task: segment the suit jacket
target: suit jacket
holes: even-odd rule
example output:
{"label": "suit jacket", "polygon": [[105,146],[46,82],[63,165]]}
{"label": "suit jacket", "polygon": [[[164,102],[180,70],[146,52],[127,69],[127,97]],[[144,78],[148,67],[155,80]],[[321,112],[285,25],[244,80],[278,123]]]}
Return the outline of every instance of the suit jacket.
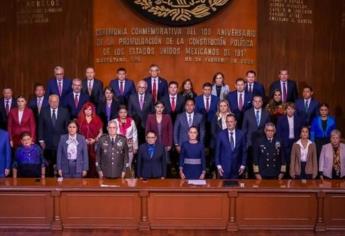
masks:
{"label": "suit jacket", "polygon": [[18,113],[19,111],[17,107],[16,107],[12,109],[11,110],[8,117],[8,130],[10,137],[10,138],[13,142],[15,147],[19,146],[20,144],[20,137],[22,132],[29,132],[34,142],[35,142],[36,138],[36,124],[35,117],[31,109],[26,107],[23,112],[23,114],[21,122],[19,122],[19,121]]}
{"label": "suit jacket", "polygon": [[[167,114],[163,114],[162,120],[161,123],[161,140],[160,144],[161,144],[165,147],[169,146],[171,147],[173,143],[172,138],[173,140],[173,127],[171,119],[169,115]],[[158,125],[155,114],[149,114],[147,118],[146,125],[146,132],[150,131],[154,131],[158,136]],[[159,138],[157,141],[158,142]]]}
{"label": "suit jacket", "polygon": [[[168,85],[167,81],[163,78],[162,77],[158,77],[158,95],[157,100],[159,100],[164,96],[168,94]],[[147,77],[144,79],[147,83],[147,90],[146,92],[151,94],[152,96],[152,81],[151,77]]]}
{"label": "suit jacket", "polygon": [[314,118],[319,114],[319,102],[314,99],[311,99],[310,102],[309,106],[307,111],[306,112],[304,101],[304,99],[297,99],[295,103],[296,111],[299,116],[303,118],[303,124],[309,126]]}
{"label": "suit jacket", "polygon": [[[287,147],[289,143],[289,125],[287,115],[285,115],[279,117],[277,123],[277,135],[280,139],[281,140],[284,147]],[[301,118],[297,115],[295,114],[293,118],[294,128],[294,139],[297,140],[299,139],[301,130],[303,126],[303,122]]]}
{"label": "suit jacket", "polygon": [[215,96],[217,96],[217,97],[222,100],[222,99],[226,99],[230,90],[228,85],[223,85],[221,88],[220,92],[220,96],[218,97],[217,94],[216,84],[213,84],[212,86],[212,90],[211,94]]}
{"label": "suit jacket", "polygon": [[79,95],[79,102],[77,108],[75,105],[73,92],[67,94],[63,101],[63,105],[67,108],[70,114],[72,119],[76,118],[78,115],[82,107],[85,103],[89,101],[89,96],[86,94],[82,92]]}
{"label": "suit jacket", "polygon": [[[265,91],[264,86],[260,83],[256,81],[254,81],[253,86],[253,91],[252,96],[258,96],[256,95],[261,96],[264,100],[265,96]],[[245,87],[245,91],[247,91],[249,93],[248,83],[246,83]]]}
{"label": "suit jacket", "polygon": [[203,94],[199,96],[197,96],[195,100],[196,106],[196,111],[204,116],[205,121],[209,122],[213,122],[212,121],[217,111],[217,107],[219,99],[217,96],[211,95],[211,99],[209,109],[209,111],[206,111]]}
{"label": "suit jacket", "polygon": [[[328,143],[322,147],[322,150],[320,155],[319,164],[319,171],[323,173],[321,174],[329,178],[332,178],[333,164],[333,158],[334,153],[333,148],[331,143]],[[340,162],[341,164],[340,177],[344,177],[345,175],[345,144],[341,143],[339,149],[340,147]]]}
{"label": "suit jacket", "polygon": [[57,112],[57,118],[55,126],[53,126],[51,112],[50,107],[48,107],[42,110],[39,118],[38,139],[40,141],[44,141],[47,149],[50,150],[56,150],[61,135],[67,133],[67,127],[68,123],[70,120],[70,116],[68,112],[65,108],[60,107]]}
{"label": "suit jacket", "polygon": [[116,97],[119,98],[121,97],[124,104],[128,105],[128,100],[130,95],[136,92],[135,86],[133,81],[128,79],[125,79],[125,81],[124,94],[121,94],[119,83],[119,79],[115,79],[111,80],[109,85],[113,90],[115,94]]}
{"label": "suit jacket", "polygon": [[264,130],[265,124],[269,122],[270,121],[269,114],[265,109],[261,109],[261,117],[260,121],[259,126],[257,124],[255,115],[254,108],[248,110],[244,113],[244,117],[242,127],[242,131],[245,133],[248,146],[248,147],[252,146],[253,143],[264,134]]}
{"label": "suit jacket", "polygon": [[[86,141],[83,135],[77,134],[77,135],[76,139],[78,143],[77,148],[76,170],[77,173],[80,173],[81,176],[82,171],[86,171],[89,169],[89,165],[88,152]],[[66,142],[70,136],[67,134],[61,136],[58,146],[57,153],[57,168],[58,170],[62,170],[62,175],[64,176],[69,173],[69,163],[67,149],[68,145]]]}
{"label": "suit jacket", "polygon": [[240,127],[242,125],[243,117],[244,112],[250,108],[252,107],[252,97],[250,93],[244,92],[244,101],[242,110],[239,110],[238,105],[237,92],[236,90],[229,93],[227,98],[230,106],[231,112],[234,113],[237,119],[237,123]]}
{"label": "suit jacket", "polygon": [[135,94],[130,95],[128,105],[128,112],[130,116],[134,119],[138,128],[141,127],[145,130],[147,115],[153,112],[153,106],[152,99],[153,101],[151,94],[145,94],[144,99],[143,109],[141,111],[140,106],[138,93],[133,93]]}
{"label": "suit jacket", "polygon": [[137,164],[137,176],[143,178],[147,179],[152,178],[157,178],[166,177],[166,160],[165,151],[163,145],[159,144],[155,144],[155,152],[152,158],[150,156],[148,152],[148,144],[146,143],[141,145],[140,145],[138,153]]}
{"label": "suit jacket", "polygon": [[[317,154],[316,147],[315,143],[310,143],[308,147],[307,159],[306,164],[305,170],[306,174],[311,175],[312,175],[315,179],[318,173],[318,169]],[[298,143],[294,143],[292,147],[290,162],[290,175],[293,179],[296,175],[301,175],[301,147]]]}
{"label": "suit jacket", "polygon": [[164,104],[165,107],[164,112],[171,115],[172,120],[173,122],[173,124],[176,119],[176,117],[179,113],[183,112],[185,103],[185,98],[181,94],[177,94],[176,96],[175,107],[175,111],[172,111],[170,98],[169,94],[168,94],[161,98],[161,100]]}
{"label": "suit jacket", "polygon": [[[28,107],[32,110],[35,115],[37,123],[38,123],[38,118],[40,114],[38,111],[37,98],[38,97],[33,97],[29,102]],[[49,107],[48,98],[49,97],[44,96],[43,99],[41,107],[41,112],[44,108]]]}
{"label": "suit jacket", "polygon": [[5,175],[4,173],[5,169],[10,169],[11,167],[11,149],[9,139],[9,133],[4,130],[0,129],[0,177],[4,177]]}
{"label": "suit jacket", "polygon": [[[174,143],[175,145],[179,145],[181,147],[182,143],[188,141],[188,133],[189,127],[186,113],[184,112],[177,116],[174,126],[174,133],[173,131],[174,139]],[[194,112],[194,114],[192,126],[194,126],[198,128],[199,132],[199,141],[204,144],[205,136],[205,125],[203,117],[201,114]]]}
{"label": "suit jacket", "polygon": [[[4,98],[0,98],[0,129],[8,130],[7,129],[7,128],[8,114],[7,116],[5,105]],[[17,106],[15,98],[12,98],[11,105],[11,109]]]}
{"label": "suit jacket", "polygon": [[[298,97],[298,92],[296,82],[292,80],[287,80],[287,102],[295,102],[295,101]],[[270,87],[270,97],[273,97],[274,91],[277,90],[281,90],[281,82],[282,81],[278,80],[272,83]],[[282,91],[281,91],[282,93],[284,92]]]}
{"label": "suit jacket", "polygon": [[86,94],[89,96],[90,102],[92,102],[97,107],[103,97],[103,82],[97,79],[94,79],[93,86],[91,91],[91,95],[89,94],[88,87],[88,80],[86,79],[85,78],[82,82],[82,93]]}
{"label": "suit jacket", "polygon": [[[108,120],[106,111],[106,101],[100,101],[100,102],[97,108],[97,113],[101,119],[103,123],[103,131],[106,132],[106,128],[108,124]],[[110,118],[109,120],[112,120],[118,117],[119,102],[117,100],[113,100],[111,106],[110,114]]]}
{"label": "suit jacket", "polygon": [[72,91],[72,82],[69,78],[65,77],[63,79],[62,92],[61,97],[59,94],[58,85],[57,81],[55,77],[52,78],[48,80],[47,89],[47,95],[55,94],[59,96],[59,97],[63,99],[66,95]]}
{"label": "suit jacket", "polygon": [[224,171],[224,174],[222,178],[230,179],[233,178],[238,178],[238,171],[241,165],[246,166],[247,152],[247,147],[245,134],[241,130],[237,129],[235,131],[235,147],[232,151],[229,138],[229,133],[228,128],[219,132],[217,136],[216,147],[215,162],[217,166],[220,165]]}

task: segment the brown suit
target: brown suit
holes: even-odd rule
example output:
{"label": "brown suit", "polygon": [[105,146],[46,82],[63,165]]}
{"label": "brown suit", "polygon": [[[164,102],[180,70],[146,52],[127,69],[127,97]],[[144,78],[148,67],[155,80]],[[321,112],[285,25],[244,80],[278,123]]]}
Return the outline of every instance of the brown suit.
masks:
{"label": "brown suit", "polygon": [[[316,178],[318,171],[317,156],[316,147],[315,143],[311,143],[308,147],[307,159],[306,163],[305,172],[308,175],[312,175],[313,178]],[[301,155],[301,148],[299,144],[295,143],[294,143],[292,147],[291,155],[290,170],[290,175],[293,179],[296,175],[301,175],[301,163],[300,159]]]}
{"label": "brown suit", "polygon": [[129,162],[128,151],[127,141],[125,137],[121,135],[116,135],[114,144],[112,144],[111,140],[109,135],[104,135],[100,137],[98,143],[98,147],[96,153],[96,165],[97,171],[102,171],[105,178],[117,178],[121,177],[122,172],[125,172]]}

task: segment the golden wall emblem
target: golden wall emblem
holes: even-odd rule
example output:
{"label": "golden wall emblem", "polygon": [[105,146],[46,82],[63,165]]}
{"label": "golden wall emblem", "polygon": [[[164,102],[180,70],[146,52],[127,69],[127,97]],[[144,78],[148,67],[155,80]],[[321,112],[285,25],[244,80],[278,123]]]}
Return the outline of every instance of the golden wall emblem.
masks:
{"label": "golden wall emblem", "polygon": [[212,16],[218,12],[228,4],[232,0],[127,0],[126,2],[128,3],[141,14],[157,22],[169,25],[178,26],[183,26],[195,24],[207,19]]}

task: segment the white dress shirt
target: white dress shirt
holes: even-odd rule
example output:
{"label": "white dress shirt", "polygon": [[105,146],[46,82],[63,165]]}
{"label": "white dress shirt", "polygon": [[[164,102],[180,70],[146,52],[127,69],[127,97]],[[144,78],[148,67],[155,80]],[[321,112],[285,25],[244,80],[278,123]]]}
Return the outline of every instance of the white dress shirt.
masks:
{"label": "white dress shirt", "polygon": [[289,128],[289,139],[293,139],[295,138],[294,131],[294,116],[291,117],[287,116]]}
{"label": "white dress shirt", "polygon": [[307,144],[306,147],[303,146],[300,138],[296,143],[300,146],[300,151],[301,155],[300,160],[302,162],[306,162],[307,160],[308,151],[309,145],[312,143],[309,139]]}
{"label": "white dress shirt", "polygon": [[18,110],[18,116],[19,124],[21,124],[24,111],[25,110]]}

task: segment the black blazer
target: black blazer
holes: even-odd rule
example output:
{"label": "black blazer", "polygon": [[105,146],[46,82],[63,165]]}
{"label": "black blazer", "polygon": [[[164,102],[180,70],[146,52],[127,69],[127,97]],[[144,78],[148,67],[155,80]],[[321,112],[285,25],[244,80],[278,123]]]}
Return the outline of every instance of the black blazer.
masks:
{"label": "black blazer", "polygon": [[88,83],[87,79],[84,79],[82,82],[82,92],[89,95],[90,98],[89,98],[92,103],[96,105],[94,106],[98,106],[98,105],[102,99],[103,95],[103,82],[97,79],[94,79],[93,87],[91,93],[91,97],[88,91]]}
{"label": "black blazer", "polygon": [[143,109],[141,110],[140,108],[138,92],[134,94],[130,95],[128,103],[128,111],[129,115],[133,118],[137,125],[137,128],[141,127],[141,128],[145,129],[146,125],[147,115],[153,112],[153,106],[152,95],[150,94],[145,94],[144,101]]}
{"label": "black blazer", "polygon": [[[107,124],[108,122],[106,112],[106,101],[102,100],[104,101],[100,101],[99,105],[97,107],[97,113],[98,115],[101,119],[103,123],[103,131],[106,132],[107,132]],[[114,99],[112,102],[111,107],[110,116],[110,120],[117,118],[118,114],[119,105],[119,101]]]}
{"label": "black blazer", "polygon": [[[295,101],[298,97],[298,92],[296,82],[292,80],[287,80],[287,102],[295,102]],[[275,90],[281,90],[280,80],[277,80],[272,83],[270,87],[270,97],[272,97]],[[281,93],[283,92],[282,90]]]}
{"label": "black blazer", "polygon": [[176,119],[177,114],[182,113],[184,110],[185,101],[185,97],[180,94],[176,94],[177,98],[175,102],[176,105],[174,113],[171,109],[170,97],[169,94],[160,99],[164,104],[165,108],[164,113],[169,114],[170,114],[171,117],[173,122],[173,124]]}
{"label": "black blazer", "polygon": [[54,150],[56,149],[60,139],[60,136],[67,133],[67,126],[70,119],[70,116],[68,110],[64,108],[60,107],[58,109],[56,123],[54,127],[52,123],[51,112],[50,107],[49,107],[42,109],[40,116],[39,115],[38,136],[38,141],[44,140],[43,141],[45,142],[47,150],[48,149]]}
{"label": "black blazer", "polygon": [[244,113],[244,117],[242,125],[242,130],[245,134],[247,137],[247,141],[248,147],[252,146],[252,144],[254,144],[258,138],[261,138],[264,133],[264,128],[266,123],[270,122],[270,119],[269,114],[265,109],[261,109],[261,117],[260,121],[259,126],[257,124],[255,115],[254,108],[251,108]]}
{"label": "black blazer", "polygon": [[[7,130],[7,123],[8,117],[6,113],[6,110],[4,102],[4,98],[0,98],[0,128],[6,130]],[[12,98],[11,107],[12,108],[17,106],[16,101],[16,99],[14,98]]]}
{"label": "black blazer", "polygon": [[140,145],[139,149],[137,161],[137,175],[140,179],[140,177],[147,179],[152,178],[157,178],[166,177],[166,159],[164,147],[160,144],[155,144],[156,149],[154,154],[152,158],[151,159],[148,153],[148,145],[147,143]]}

